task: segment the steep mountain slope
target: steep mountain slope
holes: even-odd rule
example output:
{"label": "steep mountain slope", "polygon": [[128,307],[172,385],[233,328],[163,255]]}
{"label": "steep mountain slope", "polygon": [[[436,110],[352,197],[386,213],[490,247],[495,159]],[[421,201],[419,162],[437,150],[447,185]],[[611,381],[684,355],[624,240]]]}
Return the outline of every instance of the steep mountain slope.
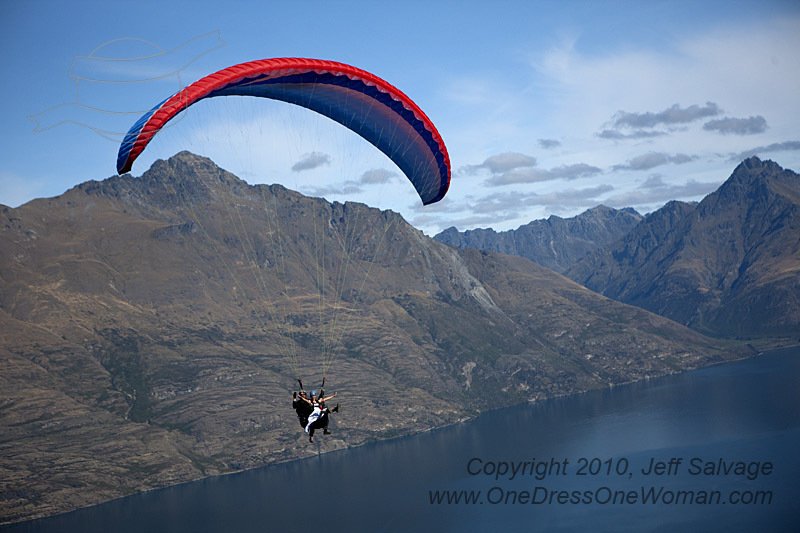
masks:
{"label": "steep mountain slope", "polygon": [[740,355],[729,347],[651,313],[603,297],[525,259],[470,250],[459,251],[427,238],[397,215],[354,203],[339,204],[303,196],[279,186],[251,186],[203,158],[183,153],[156,164],[140,178],[126,176],[84,183],[58,197],[0,210],[0,406],[0,521],[12,521],[68,510],[141,490],[317,453],[301,432],[288,401],[297,376],[316,385],[326,370],[329,391],[338,391],[343,410],[334,418],[333,435],[320,439],[323,451],[450,424],[486,409],[693,368]]}
{"label": "steep mountain slope", "polygon": [[525,257],[557,272],[562,273],[588,253],[600,247],[612,244],[630,231],[643,218],[634,210],[629,208],[618,210],[601,205],[588,210],[577,216],[565,219],[554,215],[545,220],[533,221],[514,230],[498,232],[491,229],[479,229],[460,232],[454,227],[448,228],[433,238],[456,248],[471,248]]}
{"label": "steep mountain slope", "polygon": [[566,274],[582,284],[614,299],[642,307],[706,333],[722,336],[758,337],[796,337],[800,331],[800,176],[769,161],[762,161],[755,157],[742,162],[723,185],[696,205],[673,202],[648,216],[619,243],[606,250],[598,250],[569,269]]}

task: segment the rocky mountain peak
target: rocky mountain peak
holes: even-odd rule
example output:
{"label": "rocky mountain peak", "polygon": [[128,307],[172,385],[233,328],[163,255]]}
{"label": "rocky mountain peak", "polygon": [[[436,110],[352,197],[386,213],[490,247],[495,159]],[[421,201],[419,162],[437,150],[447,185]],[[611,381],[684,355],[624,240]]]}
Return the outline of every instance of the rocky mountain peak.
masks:
{"label": "rocky mountain peak", "polygon": [[756,156],[752,156],[742,161],[737,167],[732,174],[733,178],[742,173],[751,173],[764,171],[771,172],[780,172],[784,170],[776,163],[770,160],[762,160]]}
{"label": "rocky mountain peak", "polygon": [[702,331],[725,336],[760,336],[779,335],[797,329],[798,317],[798,225],[800,206],[800,181],[797,174],[774,163],[752,157],[743,161],[720,187],[697,204],[673,201],[651,214],[621,241],[582,260],[568,270],[567,275],[592,289],[624,302],[640,306]]}
{"label": "rocky mountain peak", "polygon": [[776,163],[770,160],[763,161],[754,156],[743,161],[738,165],[729,178],[721,187],[720,190],[731,189],[740,189],[741,187],[756,188],[769,186],[774,181],[784,181],[792,177],[797,178],[797,174],[790,170],[784,169]]}
{"label": "rocky mountain peak", "polygon": [[195,204],[207,202],[214,195],[235,193],[241,194],[251,187],[245,182],[215,164],[212,160],[184,150],[166,160],[158,160],[138,178],[129,174],[121,176],[113,176],[101,181],[91,180],[77,186],[67,193],[81,192],[85,194],[102,196],[124,201],[133,204],[168,207],[189,203]]}
{"label": "rocky mountain peak", "polygon": [[800,204],[800,181],[797,174],[790,170],[784,169],[771,160],[763,161],[756,157],[750,157],[739,164],[729,178],[722,184],[718,190],[708,196],[701,202],[699,212],[700,216],[708,216],[714,214],[730,213],[735,209],[743,211],[751,211],[753,207],[765,208],[769,204],[778,198],[782,198],[781,202],[795,205]]}

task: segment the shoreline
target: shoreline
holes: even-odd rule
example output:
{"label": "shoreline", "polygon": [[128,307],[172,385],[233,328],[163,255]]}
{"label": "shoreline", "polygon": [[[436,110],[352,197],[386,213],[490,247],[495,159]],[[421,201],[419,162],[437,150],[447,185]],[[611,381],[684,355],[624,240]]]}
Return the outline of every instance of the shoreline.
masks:
{"label": "shoreline", "polygon": [[752,342],[741,342],[740,348],[750,348],[750,353],[736,358],[710,362],[709,364],[679,371],[615,384],[541,398],[536,398],[515,404],[484,410],[472,415],[464,416],[450,423],[380,439],[374,439],[355,444],[309,454],[308,455],[270,462],[259,466],[194,478],[168,485],[151,488],[58,513],[48,514],[21,520],[0,523],[0,529],[57,517],[66,515],[127,498],[148,494],[161,490],[169,489],[204,480],[240,474],[320,457],[327,454],[360,448],[365,446],[378,445],[397,440],[405,439],[467,423],[487,414],[503,409],[515,408],[551,400],[562,399],[586,394],[595,391],[599,391],[687,373],[726,364],[735,363],[781,351],[800,348],[800,343],[787,343],[788,339],[771,339],[759,344],[758,350]]}

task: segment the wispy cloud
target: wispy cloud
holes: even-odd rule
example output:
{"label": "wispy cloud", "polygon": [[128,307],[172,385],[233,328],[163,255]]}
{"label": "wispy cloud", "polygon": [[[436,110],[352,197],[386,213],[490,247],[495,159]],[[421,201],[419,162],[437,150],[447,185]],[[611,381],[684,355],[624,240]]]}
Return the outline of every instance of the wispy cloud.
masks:
{"label": "wispy cloud", "polygon": [[345,195],[352,195],[362,193],[363,189],[358,182],[352,181],[347,181],[341,183],[324,186],[314,186],[304,187],[302,192],[315,196],[323,197]]}
{"label": "wispy cloud", "polygon": [[767,124],[766,119],[761,115],[744,118],[726,118],[716,119],[708,122],[703,125],[703,129],[707,131],[714,131],[723,134],[748,135],[762,133],[767,130]]}
{"label": "wispy cloud", "polygon": [[598,174],[602,172],[600,168],[583,163],[579,163],[555,167],[549,170],[537,168],[515,168],[508,172],[494,175],[485,182],[486,185],[494,187],[512,184],[535,183],[560,179],[569,180],[573,180]]}
{"label": "wispy cloud", "polygon": [[793,52],[800,46],[800,20],[797,16],[784,18],[766,17],[740,24],[721,23],[671,41],[667,46],[651,47],[637,46],[609,50],[605,53],[593,53],[577,39],[549,50],[534,59],[534,67],[554,88],[553,123],[567,125],[571,132],[593,130],[599,138],[621,141],[660,137],[675,149],[681,143],[701,144],[714,151],[713,139],[698,139],[702,128],[692,128],[678,138],[675,127],[687,127],[723,116],[723,110],[739,117],[758,115],[766,116],[772,133],[785,135],[792,130],[787,117],[797,116],[800,101],[795,94],[800,75],[800,55]]}
{"label": "wispy cloud", "polygon": [[376,168],[365,171],[357,180],[348,180],[338,183],[333,183],[323,186],[312,185],[304,187],[304,191],[315,196],[342,196],[359,194],[366,192],[370,186],[383,185],[396,179],[400,176],[395,172],[385,169],[379,168]]}
{"label": "wispy cloud", "polygon": [[415,202],[408,206],[408,210],[418,213],[430,215],[451,214],[455,212],[464,211],[469,209],[469,205],[468,202],[457,202],[453,200],[451,196],[447,196],[438,202],[424,206],[418,202]]}
{"label": "wispy cloud", "polygon": [[718,115],[723,112],[715,102],[708,102],[702,106],[695,104],[682,108],[679,104],[675,104],[665,110],[657,112],[642,112],[644,113],[620,111],[612,118],[612,123],[615,128],[653,128],[660,125],[668,126],[689,123],[700,119]]}
{"label": "wispy cloud", "polygon": [[489,214],[469,214],[462,216],[442,218],[425,214],[414,217],[409,221],[416,227],[422,227],[435,228],[434,234],[450,227],[455,227],[459,229],[472,229],[478,227],[490,227],[495,228],[500,224],[508,222],[518,218],[521,214],[514,212],[509,212],[502,214],[491,213]]}
{"label": "wispy cloud", "polygon": [[718,188],[721,182],[717,181],[711,182],[701,182],[694,180],[688,180],[681,184],[671,184],[664,181],[664,177],[659,174],[651,175],[635,189],[608,197],[604,202],[608,205],[618,208],[629,207],[642,208],[646,211],[654,204],[664,203],[673,200],[686,200],[709,194]]}
{"label": "wispy cloud", "polygon": [[764,146],[755,147],[741,152],[730,154],[728,160],[737,162],[753,156],[762,155],[766,153],[789,151],[796,151],[800,150],[800,141],[785,141],[787,142],[774,143]]}
{"label": "wispy cloud", "polygon": [[488,171],[491,175],[483,184],[492,187],[515,184],[535,183],[560,179],[571,180],[594,175],[603,172],[600,168],[584,163],[567,164],[548,169],[538,168],[536,157],[516,152],[506,152],[488,157],[481,164],[465,166],[462,170],[468,174],[476,174],[482,171]]}
{"label": "wispy cloud", "polygon": [[[677,127],[682,126],[701,119],[719,115],[723,110],[714,102],[708,102],[704,105],[693,104],[687,107],[682,107],[678,104],[674,104],[668,108],[657,112],[636,112],[618,111],[605,126],[596,136],[600,138],[614,140],[649,139],[666,136]],[[669,131],[662,129],[666,127]]]}
{"label": "wispy cloud", "polygon": [[398,173],[382,168],[376,168],[365,171],[360,178],[359,182],[362,184],[384,184],[398,177]]}
{"label": "wispy cloud", "polygon": [[538,139],[538,143],[541,148],[546,149],[552,149],[561,146],[561,142],[557,140],[553,139]]}
{"label": "wispy cloud", "polygon": [[553,211],[561,211],[567,208],[579,208],[583,209],[597,205],[600,201],[601,197],[614,190],[613,186],[609,184],[600,184],[590,187],[575,189],[565,189],[550,193],[537,195],[529,199],[529,205],[535,205],[544,206]]}
{"label": "wispy cloud", "polygon": [[523,168],[516,168],[504,173],[493,175],[483,183],[488,186],[493,187],[515,184],[535,183],[549,180],[550,178],[546,170],[533,167],[527,167]]}
{"label": "wispy cloud", "polygon": [[[572,208],[587,208],[598,204],[602,196],[614,190],[613,186],[606,184],[600,184],[592,187],[563,189],[558,191],[543,194],[531,193],[521,193],[513,191],[492,194],[470,203],[469,212],[480,214],[493,214],[508,219],[513,218],[519,214],[533,213],[535,207],[544,207],[553,212],[559,212]],[[531,215],[528,219],[534,219]]]}
{"label": "wispy cloud", "polygon": [[314,169],[331,163],[331,156],[322,152],[312,152],[303,155],[300,160],[292,165],[291,170],[297,172]]}
{"label": "wispy cloud", "polygon": [[423,227],[429,232],[435,233],[451,226],[463,229],[479,227],[492,227],[499,230],[505,227],[511,227],[514,220],[519,225],[541,217],[543,211],[553,213],[570,213],[576,210],[582,211],[604,202],[603,197],[616,189],[611,185],[602,183],[584,187],[560,187],[550,192],[537,192],[527,191],[522,188],[498,191],[483,196],[471,196],[455,199],[447,197],[443,200],[441,208],[436,204],[422,208],[417,206],[413,208],[416,214],[409,219],[415,225]]}
{"label": "wispy cloud", "polygon": [[[600,184],[592,187],[563,189],[555,192],[541,194],[516,191],[503,191],[475,199],[470,199],[458,205],[450,204],[444,209],[436,211],[417,209],[420,215],[413,218],[412,222],[432,226],[438,226],[441,230],[452,225],[464,228],[486,223],[507,221],[522,217],[528,221],[535,218],[535,207],[545,207],[554,212],[559,212],[573,208],[585,209],[596,205],[601,202],[602,196],[614,190],[613,186],[606,184]],[[466,213],[462,216],[454,216],[454,213]]]}
{"label": "wispy cloud", "polygon": [[544,172],[552,179],[561,179],[572,180],[580,178],[589,177],[603,172],[600,168],[584,163],[578,163],[576,164],[571,164],[558,166]]}
{"label": "wispy cloud", "polygon": [[487,158],[481,164],[465,166],[463,170],[470,174],[474,174],[486,169],[493,174],[497,174],[509,172],[519,169],[534,167],[537,162],[536,158],[532,156],[516,152],[505,152],[499,154],[493,155]]}
{"label": "wispy cloud", "polygon": [[624,164],[614,165],[612,170],[637,170],[635,171],[648,170],[660,166],[668,164],[683,164],[698,159],[698,157],[680,153],[676,154],[669,154],[661,152],[650,152],[635,157],[629,160]]}
{"label": "wispy cloud", "polygon": [[630,132],[624,133],[617,130],[609,129],[605,129],[596,135],[601,138],[616,140],[639,139],[644,139],[665,136],[668,132],[655,130],[635,130]]}

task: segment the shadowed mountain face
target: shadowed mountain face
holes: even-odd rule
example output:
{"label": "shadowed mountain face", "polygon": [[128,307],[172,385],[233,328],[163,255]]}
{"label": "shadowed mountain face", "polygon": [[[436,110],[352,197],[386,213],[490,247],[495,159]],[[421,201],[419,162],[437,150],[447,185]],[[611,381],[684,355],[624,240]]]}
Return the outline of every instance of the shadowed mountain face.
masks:
{"label": "shadowed mountain face", "polygon": [[649,215],[621,241],[611,247],[596,251],[567,270],[567,275],[590,288],[617,300],[642,307],[706,333],[732,337],[796,337],[800,331],[800,176],[769,161],[762,161],[755,157],[743,161],[720,188],[697,204],[674,202]]}
{"label": "shadowed mountain face", "polygon": [[460,232],[453,226],[436,235],[434,239],[457,248],[472,248],[524,257],[553,270],[562,273],[587,254],[601,247],[610,245],[621,238],[637,225],[642,218],[636,211],[630,208],[619,210],[600,205],[575,217],[564,219],[554,215],[545,220],[536,220],[513,230],[498,232],[491,229],[479,229]]}
{"label": "shadowed mountain face", "polygon": [[454,423],[486,409],[693,368],[737,355],[728,347],[654,314],[610,300],[525,259],[470,250],[456,250],[426,237],[396,214],[353,203],[339,204],[303,196],[279,186],[251,186],[203,158],[185,152],[156,164],[140,178],[126,176],[84,183],[58,197],[0,210],[0,406],[0,521],[13,521],[67,510],[142,490],[314,454],[289,404],[296,377],[315,387],[326,369],[328,392],[337,391],[342,410],[333,418],[333,435],[318,438],[324,451]]}

